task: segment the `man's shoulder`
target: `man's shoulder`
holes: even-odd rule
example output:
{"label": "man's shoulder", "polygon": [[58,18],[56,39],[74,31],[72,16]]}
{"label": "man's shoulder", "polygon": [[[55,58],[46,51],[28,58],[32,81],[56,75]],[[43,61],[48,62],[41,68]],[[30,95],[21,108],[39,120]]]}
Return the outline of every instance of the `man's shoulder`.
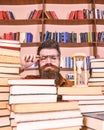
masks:
{"label": "man's shoulder", "polygon": [[60,88],[61,86],[64,87],[70,87],[74,85],[74,82],[70,80],[66,79],[65,78],[61,76],[60,81]]}

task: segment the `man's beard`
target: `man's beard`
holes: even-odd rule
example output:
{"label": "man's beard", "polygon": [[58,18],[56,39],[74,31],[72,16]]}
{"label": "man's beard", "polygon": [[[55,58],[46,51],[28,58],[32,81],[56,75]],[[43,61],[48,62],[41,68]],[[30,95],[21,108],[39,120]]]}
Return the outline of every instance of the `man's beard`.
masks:
{"label": "man's beard", "polygon": [[[51,64],[47,64],[41,67],[39,67],[40,77],[44,79],[55,79],[55,83],[57,84],[58,83],[60,78],[60,73],[59,75],[60,68],[55,66],[50,63]],[[50,68],[46,70],[44,69],[47,67],[52,67],[52,69]]]}

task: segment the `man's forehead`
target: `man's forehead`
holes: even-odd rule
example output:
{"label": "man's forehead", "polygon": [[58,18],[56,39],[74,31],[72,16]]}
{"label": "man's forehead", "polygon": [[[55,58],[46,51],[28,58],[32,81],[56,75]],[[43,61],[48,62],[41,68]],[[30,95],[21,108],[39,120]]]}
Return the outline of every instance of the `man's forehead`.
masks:
{"label": "man's forehead", "polygon": [[52,48],[53,49],[50,48],[48,49],[43,49],[40,51],[40,55],[54,55],[58,54],[58,51],[57,50]]}

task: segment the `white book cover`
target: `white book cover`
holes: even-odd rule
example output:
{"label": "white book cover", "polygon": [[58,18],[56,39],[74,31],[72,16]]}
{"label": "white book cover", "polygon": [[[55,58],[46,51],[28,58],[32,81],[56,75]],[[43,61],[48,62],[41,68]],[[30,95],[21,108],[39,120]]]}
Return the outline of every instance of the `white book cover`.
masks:
{"label": "white book cover", "polygon": [[13,85],[13,84],[16,85],[28,85],[26,84],[30,85],[28,84],[33,85],[55,85],[55,83],[54,79],[18,79],[12,80],[13,79],[9,80],[8,79],[8,84]]}
{"label": "white book cover", "polygon": [[30,85],[32,86],[28,85],[27,86],[25,85],[19,85],[21,86],[17,85],[13,85],[15,86],[11,86],[10,89],[10,94],[56,94],[57,90],[55,86],[38,86]]}
{"label": "white book cover", "polygon": [[17,124],[17,130],[41,130],[45,129],[43,130],[47,129],[56,128],[65,127],[80,126],[83,124],[82,117],[79,117],[75,118],[68,118],[53,120],[47,120],[39,121],[33,122],[35,121],[31,122],[21,122]]}
{"label": "white book cover", "polygon": [[82,116],[80,110],[78,109],[79,110],[75,109],[77,110],[68,110],[54,111],[49,112],[47,111],[48,112],[43,112],[29,113],[23,113],[25,114],[18,113],[14,113],[14,116],[12,113],[11,118],[15,118],[15,121],[18,122],[31,121],[32,119],[32,121],[47,120],[57,119],[68,118],[77,117],[81,117]]}
{"label": "white book cover", "polygon": [[9,104],[16,104],[29,103],[36,103],[49,102],[56,102],[57,100],[57,95],[42,95],[38,94],[40,95],[36,94],[38,95],[10,95],[9,98]]}

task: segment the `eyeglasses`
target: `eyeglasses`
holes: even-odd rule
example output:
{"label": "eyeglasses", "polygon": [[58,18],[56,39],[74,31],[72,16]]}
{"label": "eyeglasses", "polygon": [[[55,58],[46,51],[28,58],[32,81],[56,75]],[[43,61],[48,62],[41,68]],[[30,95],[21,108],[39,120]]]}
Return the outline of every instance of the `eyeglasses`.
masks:
{"label": "eyeglasses", "polygon": [[49,58],[50,58],[51,61],[57,61],[55,60],[59,59],[59,55],[48,55],[44,56],[40,56],[40,61],[46,61],[48,57]]}

